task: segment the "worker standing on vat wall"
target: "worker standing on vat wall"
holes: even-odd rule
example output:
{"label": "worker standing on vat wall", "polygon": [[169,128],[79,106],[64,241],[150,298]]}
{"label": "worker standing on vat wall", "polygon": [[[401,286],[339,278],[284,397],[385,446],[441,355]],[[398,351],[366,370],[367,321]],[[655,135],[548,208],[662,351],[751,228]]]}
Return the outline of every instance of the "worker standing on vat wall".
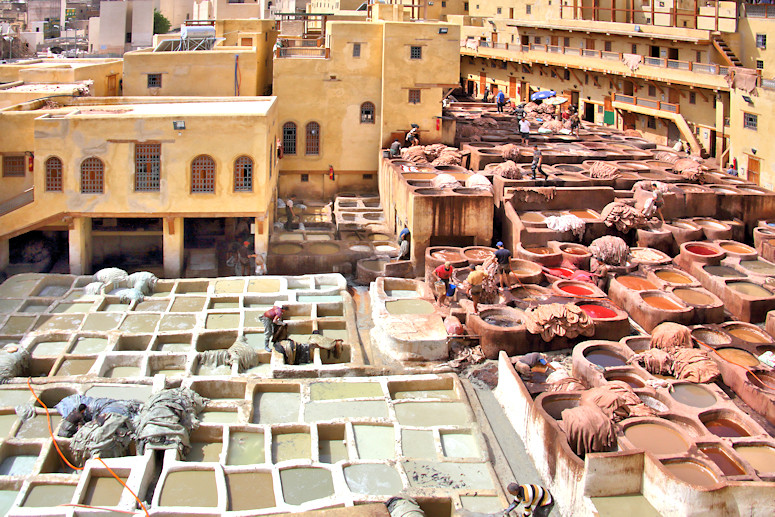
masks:
{"label": "worker standing on vat wall", "polygon": [[286,218],[285,229],[290,232],[293,228],[293,220],[296,216],[294,209],[294,202],[296,198],[295,194],[291,194],[290,198],[286,202],[285,206],[286,208]]}
{"label": "worker standing on vat wall", "polygon": [[450,261],[446,261],[444,264],[440,265],[434,270],[434,274],[443,284],[443,292],[439,293],[438,303],[442,306],[444,305],[448,294],[450,290],[450,279],[454,271],[454,267],[452,267]]}
{"label": "worker standing on vat wall", "polygon": [[468,293],[472,300],[474,308],[474,312],[478,314],[478,303],[483,289],[483,285],[486,275],[484,269],[481,265],[477,265],[473,271],[467,276],[466,281],[468,285]]}
{"label": "worker standing on vat wall", "polygon": [[500,290],[510,287],[508,276],[510,272],[510,264],[511,252],[503,246],[503,242],[499,241],[496,245],[497,249],[495,252],[495,256],[498,264],[497,270],[500,277]]}
{"label": "worker standing on vat wall", "polygon": [[274,341],[275,334],[278,326],[285,324],[282,322],[283,313],[288,307],[284,305],[282,306],[274,306],[265,312],[261,318],[262,323],[264,327],[265,343],[265,351],[271,351],[270,343]]}
{"label": "worker standing on vat wall", "polygon": [[400,248],[398,260],[410,260],[410,245],[409,234],[408,230],[405,232],[401,231],[400,238]]}
{"label": "worker standing on vat wall", "polygon": [[548,176],[543,170],[542,165],[543,161],[543,157],[541,152],[537,144],[534,144],[533,149],[533,158],[531,166],[532,175],[532,179],[535,180],[536,178],[536,170],[545,176],[543,177],[547,180]]}
{"label": "worker standing on vat wall", "polygon": [[515,497],[513,503],[503,512],[506,514],[515,509],[522,503],[523,507],[521,515],[524,517],[529,517],[533,516],[540,517],[547,517],[555,503],[550,492],[546,489],[538,485],[532,484],[519,485],[515,483],[510,483],[507,488],[508,492]]}

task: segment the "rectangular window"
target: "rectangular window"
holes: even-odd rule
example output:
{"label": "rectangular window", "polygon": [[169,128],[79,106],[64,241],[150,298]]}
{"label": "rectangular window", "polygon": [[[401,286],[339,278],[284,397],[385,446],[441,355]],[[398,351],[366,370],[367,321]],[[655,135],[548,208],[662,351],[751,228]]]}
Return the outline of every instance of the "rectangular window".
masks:
{"label": "rectangular window", "polygon": [[421,59],[422,57],[422,47],[420,46],[411,46],[410,49],[410,58],[413,59]]}
{"label": "rectangular window", "polygon": [[702,61],[702,52],[700,51],[696,51],[696,57],[695,61],[701,63]]}
{"label": "rectangular window", "polygon": [[604,44],[604,50],[607,52],[611,52],[612,48],[612,42],[608,41],[605,41]]}
{"label": "rectangular window", "polygon": [[497,14],[501,14],[502,12],[502,8],[500,7],[499,6],[496,10]]}
{"label": "rectangular window", "polygon": [[147,88],[161,88],[162,84],[162,75],[159,73],[155,74],[148,74],[147,79]]}
{"label": "rectangular window", "polygon": [[526,14],[530,15],[531,13],[532,15],[532,5],[528,4],[527,6],[526,4]]}
{"label": "rectangular window", "polygon": [[534,43],[537,44],[541,44],[541,37],[539,36],[535,36],[534,39]]}
{"label": "rectangular window", "polygon": [[441,4],[442,8],[446,8],[446,1],[442,1]]}
{"label": "rectangular window", "polygon": [[652,116],[647,116],[647,127],[651,129],[656,129],[656,118]]}
{"label": "rectangular window", "polygon": [[656,95],[656,87],[652,85],[651,84],[648,88],[648,95],[652,97],[655,97]]}
{"label": "rectangular window", "polygon": [[301,182],[309,182],[309,174],[301,174]]}
{"label": "rectangular window", "polygon": [[638,52],[637,48],[637,44],[632,44],[631,47],[631,53],[633,54],[637,54]]}
{"label": "rectangular window", "polygon": [[160,167],[161,163],[160,156],[161,144],[157,143],[135,144],[135,191],[141,192],[160,191]]}
{"label": "rectangular window", "polygon": [[758,121],[758,117],[756,114],[746,113],[744,111],[744,128],[755,130],[757,130]]}
{"label": "rectangular window", "polygon": [[765,34],[756,34],[756,48],[762,49],[766,49],[766,41],[767,35]]}
{"label": "rectangular window", "polygon": [[371,174],[363,174],[363,180],[369,180],[373,179],[373,175]]}
{"label": "rectangular window", "polygon": [[570,47],[570,38],[568,37],[564,37],[563,43],[565,47]]}
{"label": "rectangular window", "polygon": [[7,155],[3,157],[3,177],[25,177],[25,155]]}
{"label": "rectangular window", "polygon": [[696,104],[696,93],[694,92],[689,92],[689,103],[692,104]]}
{"label": "rectangular window", "polygon": [[762,69],[764,68],[764,61],[762,60],[756,60],[756,68],[761,70]]}
{"label": "rectangular window", "polygon": [[464,11],[467,12],[469,11],[469,3],[467,2],[465,2],[463,6],[464,6]]}
{"label": "rectangular window", "polygon": [[408,102],[411,104],[419,104],[421,101],[421,90],[417,89],[410,89],[408,92]]}
{"label": "rectangular window", "polygon": [[360,57],[361,53],[361,44],[359,43],[354,43],[353,46],[353,57]]}
{"label": "rectangular window", "polygon": [[566,80],[570,80],[570,71],[568,70],[564,70],[564,79]]}
{"label": "rectangular window", "polygon": [[528,74],[532,74],[532,70],[530,66],[525,64],[522,64],[522,73]]}

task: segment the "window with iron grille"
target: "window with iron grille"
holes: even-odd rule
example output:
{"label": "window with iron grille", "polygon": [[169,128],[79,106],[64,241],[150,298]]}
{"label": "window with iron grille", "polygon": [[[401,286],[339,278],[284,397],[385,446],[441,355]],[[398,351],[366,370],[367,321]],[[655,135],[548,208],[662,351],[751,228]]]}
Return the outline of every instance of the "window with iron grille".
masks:
{"label": "window with iron grille", "polygon": [[651,129],[656,129],[656,118],[652,116],[647,116],[647,127]]}
{"label": "window with iron grille", "polygon": [[637,44],[631,44],[631,53],[633,54],[637,54]]}
{"label": "window with iron grille", "polygon": [[564,47],[570,47],[570,41],[571,41],[570,37],[564,37],[563,39],[563,43]]}
{"label": "window with iron grille", "polygon": [[49,192],[62,192],[62,179],[63,165],[61,160],[57,157],[49,157],[45,163],[45,190]]}
{"label": "window with iron grille", "polygon": [[410,58],[413,59],[421,59],[422,57],[422,47],[420,46],[411,46],[410,49]]}
{"label": "window with iron grille", "polygon": [[758,122],[758,117],[756,114],[746,113],[744,111],[744,128],[755,130],[757,130]]}
{"label": "window with iron grille", "polygon": [[3,177],[25,177],[25,155],[7,155],[3,157]]}
{"label": "window with iron grille", "polygon": [[610,52],[612,49],[612,42],[608,41],[605,41],[604,44],[604,49],[606,52]]}
{"label": "window with iron grille", "polygon": [[408,90],[408,102],[411,104],[419,104],[421,101],[421,90],[417,89],[412,89]]}
{"label": "window with iron grille", "polygon": [[158,73],[154,74],[148,74],[147,79],[147,88],[161,88],[162,84],[162,74]]}
{"label": "window with iron grille", "polygon": [[234,191],[253,191],[253,160],[247,156],[241,156],[235,160],[234,167]]}
{"label": "window with iron grille", "polygon": [[766,49],[766,41],[767,35],[765,34],[756,34],[756,48],[762,49]]}
{"label": "window with iron grille", "polygon": [[297,128],[296,123],[288,122],[283,125],[283,150],[284,154],[291,155],[296,155],[296,150]]}
{"label": "window with iron grille", "polygon": [[157,143],[139,143],[135,145],[135,191],[143,192],[160,191],[161,144]]}
{"label": "window with iron grille", "polygon": [[762,60],[756,60],[756,68],[759,69],[763,69],[764,67],[764,61]]}
{"label": "window with iron grille", "polygon": [[360,57],[361,53],[361,43],[354,43],[353,46],[353,57]]}
{"label": "window with iron grille", "polygon": [[360,117],[361,123],[369,123],[373,124],[375,121],[374,113],[375,115],[375,107],[373,103],[369,102],[366,102],[361,105],[360,113],[361,115]]}
{"label": "window with iron grille", "polygon": [[309,174],[304,173],[306,174],[300,174],[300,181],[303,182],[309,182]]}
{"label": "window with iron grille", "polygon": [[696,93],[694,92],[690,92],[689,95],[689,103],[692,104],[696,104]]}
{"label": "window with iron grille", "polygon": [[320,155],[320,125],[316,122],[311,122],[306,125],[306,142],[305,155]]}
{"label": "window with iron grille", "polygon": [[655,97],[656,95],[656,87],[652,85],[649,85],[648,90],[648,95],[652,97]]}
{"label": "window with iron grille", "polygon": [[104,192],[104,165],[102,161],[95,157],[91,157],[84,160],[81,164],[81,193],[98,193],[100,194]]}
{"label": "window with iron grille", "polygon": [[502,9],[503,8],[499,7],[497,9],[497,14],[502,14]]}
{"label": "window with iron grille", "polygon": [[539,36],[535,36],[534,39],[534,43],[537,44],[541,44],[541,37]]}
{"label": "window with iron grille", "polygon": [[526,14],[532,14],[532,5],[528,4],[527,6],[526,4]]}
{"label": "window with iron grille", "polygon": [[191,191],[194,193],[213,193],[215,190],[215,162],[209,155],[199,155],[191,162],[191,170],[192,184]]}

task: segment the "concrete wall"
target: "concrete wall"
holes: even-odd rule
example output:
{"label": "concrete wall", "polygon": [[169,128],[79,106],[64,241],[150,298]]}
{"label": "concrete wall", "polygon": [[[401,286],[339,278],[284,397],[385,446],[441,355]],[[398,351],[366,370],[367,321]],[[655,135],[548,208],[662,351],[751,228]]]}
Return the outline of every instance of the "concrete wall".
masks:
{"label": "concrete wall", "polygon": [[131,45],[135,48],[151,46],[153,33],[153,12],[154,8],[153,4],[153,0],[132,0],[131,5]]}
{"label": "concrete wall", "polygon": [[[756,96],[751,96],[740,90],[733,90],[730,95],[730,126],[726,128],[730,136],[730,148],[729,159],[737,158],[741,177],[753,180],[757,178],[748,174],[751,168],[751,161],[758,161],[760,171],[758,183],[765,188],[772,189],[775,184],[775,150],[772,145],[772,136],[775,132],[775,121],[772,115],[775,111],[775,91],[758,87]],[[744,113],[757,115],[757,130],[744,128]],[[748,96],[752,102],[743,101],[743,95]]]}
{"label": "concrete wall", "polygon": [[157,7],[162,14],[170,21],[171,29],[175,29],[182,25],[186,20],[191,19],[194,9],[194,3],[189,0],[156,0]]}
{"label": "concrete wall", "polygon": [[[256,52],[251,48],[241,47],[223,48],[211,51],[184,51],[154,52],[150,50],[141,50],[129,52],[124,55],[123,89],[126,96],[156,95],[161,96],[214,96],[221,97],[234,96],[237,90],[240,96],[255,96],[264,93],[256,91],[257,73]],[[148,74],[162,74],[161,88],[148,88]],[[235,79],[235,66],[238,66],[239,74]]]}
{"label": "concrete wall", "polygon": [[[760,60],[764,61],[764,67],[762,71],[763,77],[770,78],[775,77],[775,41],[773,41],[773,20],[762,18],[752,18],[741,16],[739,20],[739,26],[738,33],[740,37],[740,46],[737,56],[742,62],[745,67],[752,68],[756,68],[756,61]],[[756,43],[756,34],[764,34],[769,36],[769,40],[765,49],[757,48]]]}
{"label": "concrete wall", "polygon": [[100,4],[100,11],[99,34],[94,50],[96,53],[117,53],[122,54],[125,48],[127,25],[128,2],[122,2],[102,1]]}

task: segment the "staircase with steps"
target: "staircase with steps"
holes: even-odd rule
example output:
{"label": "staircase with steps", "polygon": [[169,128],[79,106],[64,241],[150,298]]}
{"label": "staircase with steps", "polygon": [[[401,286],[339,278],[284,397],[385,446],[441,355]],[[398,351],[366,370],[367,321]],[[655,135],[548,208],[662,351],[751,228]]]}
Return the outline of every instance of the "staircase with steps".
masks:
{"label": "staircase with steps", "polygon": [[725,60],[728,66],[739,67],[743,67],[742,63],[739,59],[734,53],[723,39],[719,36],[713,36],[712,41],[713,44],[716,49],[722,56]]}

